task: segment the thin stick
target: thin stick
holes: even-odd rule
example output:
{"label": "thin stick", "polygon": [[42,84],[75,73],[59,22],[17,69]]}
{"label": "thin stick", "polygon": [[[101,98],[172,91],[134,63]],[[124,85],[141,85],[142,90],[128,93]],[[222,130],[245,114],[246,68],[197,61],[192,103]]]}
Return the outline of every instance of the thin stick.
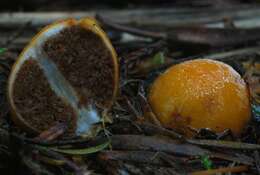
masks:
{"label": "thin stick", "polygon": [[66,132],[68,128],[68,123],[66,122],[62,122],[64,123],[59,123],[53,126],[47,130],[43,131],[40,135],[35,138],[37,140],[41,140],[50,141],[54,140],[65,133]]}
{"label": "thin stick", "polygon": [[258,144],[251,144],[239,142],[228,141],[220,140],[205,140],[187,139],[187,143],[188,143],[201,146],[216,147],[228,149],[248,150],[260,150],[260,145]]}
{"label": "thin stick", "polygon": [[97,14],[96,17],[97,20],[99,21],[104,25],[111,28],[119,30],[123,32],[126,32],[135,35],[143,37],[149,37],[155,39],[164,39],[168,36],[164,33],[148,31],[143,30],[131,27],[126,27],[128,26],[118,24],[102,16]]}
{"label": "thin stick", "polygon": [[61,154],[57,152],[55,152],[49,149],[44,147],[37,146],[34,148],[36,148],[44,154],[48,155],[57,159],[60,160],[64,161],[68,167],[69,167],[74,171],[76,175],[83,175],[83,172],[81,168],[72,161],[66,158]]}
{"label": "thin stick", "polygon": [[122,32],[126,32],[135,35],[145,37],[149,37],[155,39],[162,39],[167,40],[170,44],[175,45],[185,45],[190,47],[194,44],[199,44],[203,47],[209,46],[215,48],[226,46],[236,46],[255,43],[260,40],[259,28],[241,29],[243,28],[211,28],[194,26],[182,27],[177,27],[171,31],[166,33],[160,32],[155,32],[129,27],[124,25],[118,24],[106,18],[97,15],[96,17],[102,24],[106,26]]}
{"label": "thin stick", "polygon": [[191,175],[214,175],[218,173],[236,173],[243,172],[248,170],[248,166],[246,166],[242,165],[242,166],[229,167],[216,169],[201,171],[196,172],[192,173],[189,174]]}

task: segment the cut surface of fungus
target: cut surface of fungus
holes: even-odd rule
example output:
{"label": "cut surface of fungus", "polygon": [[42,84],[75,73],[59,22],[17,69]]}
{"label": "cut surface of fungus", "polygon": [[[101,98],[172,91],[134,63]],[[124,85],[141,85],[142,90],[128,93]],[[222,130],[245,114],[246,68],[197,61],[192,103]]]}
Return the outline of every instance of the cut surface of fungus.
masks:
{"label": "cut surface of fungus", "polygon": [[102,108],[110,108],[116,96],[118,83],[118,68],[117,57],[113,47],[105,34],[96,23],[94,19],[89,18],[85,18],[78,21],[71,19],[58,22],[50,25],[46,27],[37,34],[23,51],[14,65],[8,83],[8,98],[12,110],[14,122],[31,132],[35,133],[39,133],[49,128],[59,122],[68,122],[69,129],[68,133],[79,135],[88,131],[93,124],[100,122],[100,118],[94,106]]}
{"label": "cut surface of fungus", "polygon": [[221,132],[229,128],[236,136],[240,135],[243,129],[250,119],[251,112],[248,90],[246,84],[239,74],[230,66],[222,62],[206,59],[196,59],[198,60],[187,61],[177,65],[174,65],[157,78],[151,87],[149,95],[149,101],[155,114],[165,127],[177,129],[180,132],[188,136],[193,135],[191,130],[194,129],[208,128],[216,132]]}

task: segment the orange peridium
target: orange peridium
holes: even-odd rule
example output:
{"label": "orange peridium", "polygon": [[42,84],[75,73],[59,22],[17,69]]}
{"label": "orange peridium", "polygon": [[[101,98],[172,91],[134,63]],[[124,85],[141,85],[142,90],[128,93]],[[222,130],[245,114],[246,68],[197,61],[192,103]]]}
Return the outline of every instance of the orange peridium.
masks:
{"label": "orange peridium", "polygon": [[221,132],[229,128],[235,136],[239,136],[249,120],[250,120],[251,111],[248,91],[246,84],[239,74],[230,66],[222,62],[206,59],[198,59],[196,60],[187,61],[177,65],[172,66],[155,80],[151,87],[149,95],[149,102],[154,112],[164,127],[176,129],[177,131],[181,132],[187,136],[191,136],[193,135],[190,128],[198,129],[203,128],[208,128],[216,132]]}
{"label": "orange peridium", "polygon": [[12,67],[11,73],[8,80],[7,93],[7,99],[11,107],[12,118],[15,123],[31,133],[40,133],[34,127],[29,125],[17,111],[16,107],[13,100],[13,96],[14,82],[18,72],[19,72],[21,67],[24,63],[25,60],[29,59],[30,49],[36,48],[41,46],[43,40],[47,39],[57,34],[61,30],[70,27],[75,26],[79,26],[83,28],[87,31],[91,31],[97,35],[101,38],[105,46],[107,47],[111,54],[111,58],[114,66],[113,79],[113,86],[114,88],[112,94],[113,94],[111,99],[109,99],[109,103],[107,107],[110,108],[115,100],[118,91],[119,77],[119,67],[117,59],[117,54],[105,32],[102,30],[98,23],[94,18],[90,17],[86,17],[78,20],[71,18],[54,22],[46,26],[42,29],[34,36],[26,47],[25,47]]}

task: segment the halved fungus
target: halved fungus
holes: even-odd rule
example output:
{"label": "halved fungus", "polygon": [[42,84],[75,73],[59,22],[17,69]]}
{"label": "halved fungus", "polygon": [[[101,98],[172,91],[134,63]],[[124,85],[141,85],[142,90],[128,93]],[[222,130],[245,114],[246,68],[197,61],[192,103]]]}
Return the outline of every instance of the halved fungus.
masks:
{"label": "halved fungus", "polygon": [[118,85],[118,67],[117,56],[113,47],[106,35],[96,23],[94,19],[89,18],[85,18],[78,21],[73,19],[57,22],[46,27],[37,34],[23,51],[12,68],[8,83],[8,99],[13,113],[12,117],[15,123],[21,126],[29,132],[39,133],[49,128],[57,122],[68,122],[69,128],[69,133],[78,135],[88,131],[92,124],[100,122],[100,118],[94,106],[105,108],[110,108],[116,96]]}
{"label": "halved fungus", "polygon": [[153,110],[163,125],[168,128],[173,128],[181,132],[187,136],[192,136],[191,128],[199,129],[202,128],[208,128],[216,132],[221,132],[229,128],[237,136],[239,136],[249,120],[251,113],[248,90],[246,84],[239,74],[230,66],[224,63],[207,59],[196,59],[198,60],[187,61],[177,65],[174,65],[157,78],[151,87],[149,95],[149,101]]}

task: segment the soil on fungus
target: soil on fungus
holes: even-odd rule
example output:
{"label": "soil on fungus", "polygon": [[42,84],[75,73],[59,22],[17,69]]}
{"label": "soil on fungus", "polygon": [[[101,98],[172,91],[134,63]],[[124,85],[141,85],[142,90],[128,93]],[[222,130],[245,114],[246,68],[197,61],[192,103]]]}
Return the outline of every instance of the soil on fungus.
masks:
{"label": "soil on fungus", "polygon": [[66,104],[54,93],[49,84],[41,69],[35,60],[27,60],[25,64],[23,64],[18,74],[17,74],[14,86],[13,99],[18,112],[28,124],[37,130],[43,131],[48,129],[52,126],[60,122],[69,122],[69,132],[73,131],[75,127],[75,115],[73,109],[67,104]]}
{"label": "soil on fungus", "polygon": [[89,103],[89,100],[94,101],[100,106],[105,107],[111,105],[111,99],[113,95],[114,81],[114,66],[112,56],[110,52],[100,37],[92,32],[85,29],[79,26],[73,26],[63,30],[57,35],[47,40],[44,45],[43,49],[49,57],[49,59],[53,60],[63,75],[77,92],[80,96],[81,104],[85,104]]}

